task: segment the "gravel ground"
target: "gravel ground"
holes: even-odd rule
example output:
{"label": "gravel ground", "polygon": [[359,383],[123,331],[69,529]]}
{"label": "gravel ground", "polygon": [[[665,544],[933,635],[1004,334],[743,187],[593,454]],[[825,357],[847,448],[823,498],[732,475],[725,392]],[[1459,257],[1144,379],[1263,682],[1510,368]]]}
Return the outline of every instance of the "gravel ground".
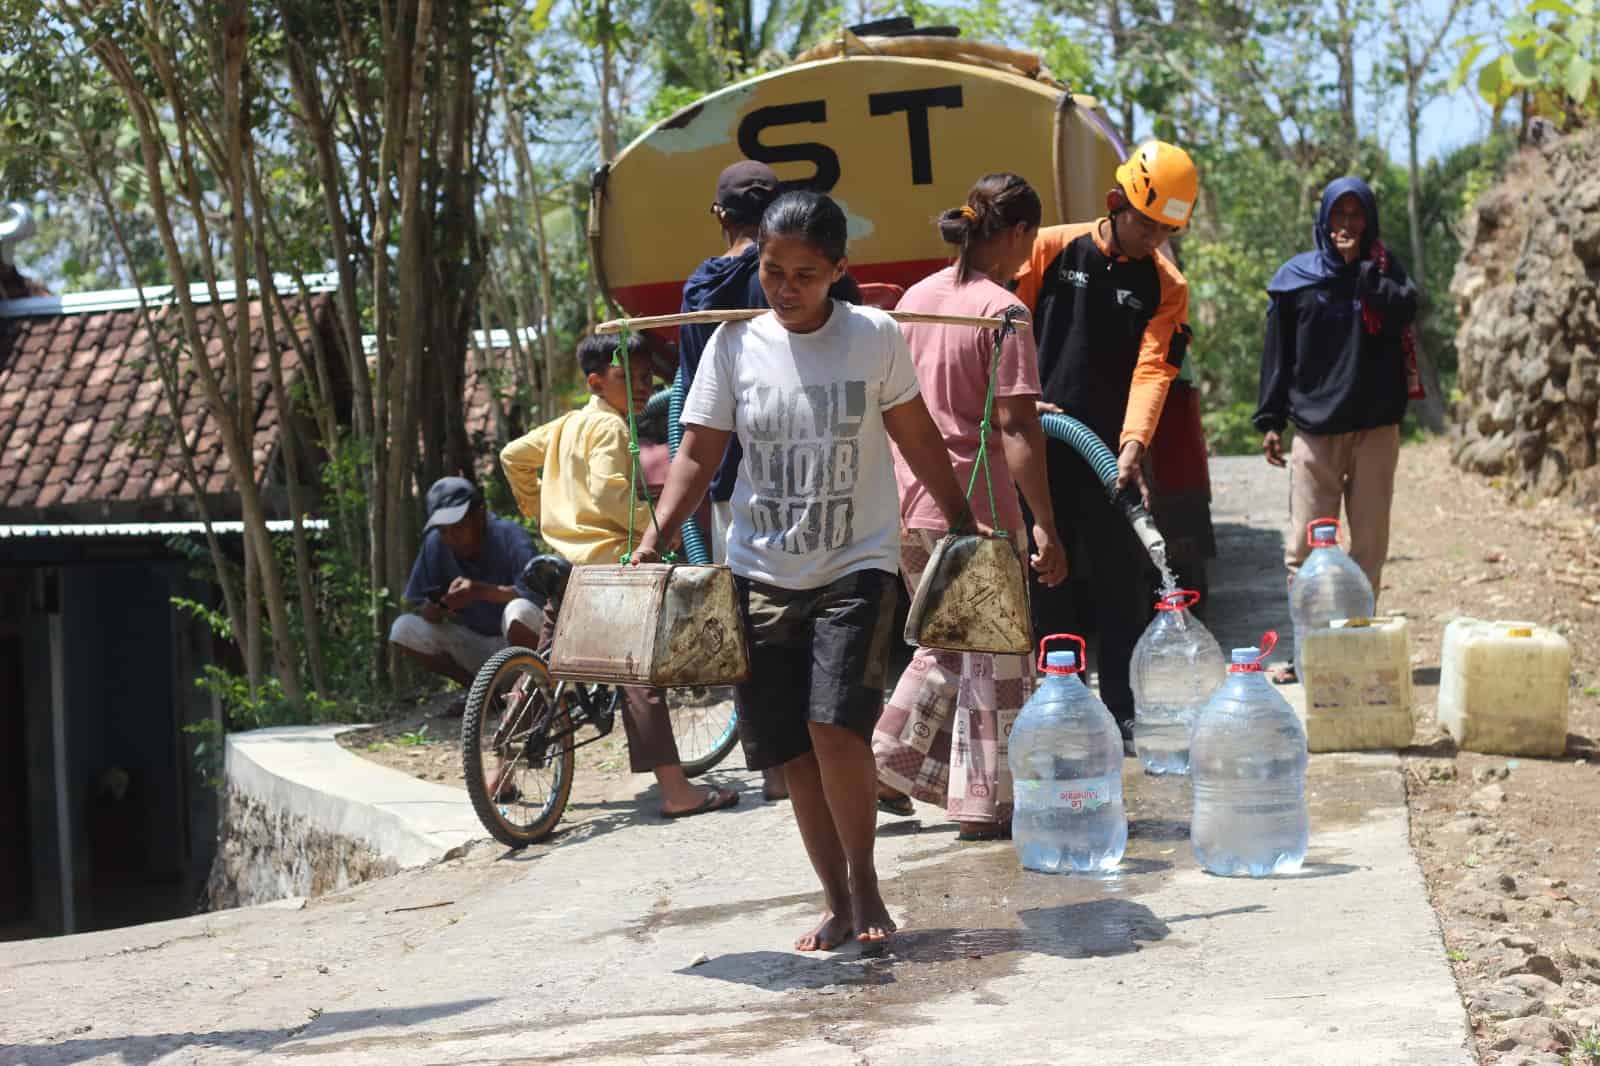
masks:
{"label": "gravel ground", "polygon": [[[1564,501],[1511,501],[1496,483],[1452,468],[1443,441],[1403,449],[1397,486],[1391,555],[1380,606],[1410,618],[1418,727],[1416,743],[1405,758],[1412,841],[1439,916],[1453,968],[1471,1019],[1481,1062],[1600,1065],[1600,748],[1600,647],[1600,527],[1592,514]],[[1536,759],[1459,753],[1434,720],[1442,628],[1456,616],[1529,619],[1557,627],[1572,643],[1573,661],[1568,751],[1562,759]]]}

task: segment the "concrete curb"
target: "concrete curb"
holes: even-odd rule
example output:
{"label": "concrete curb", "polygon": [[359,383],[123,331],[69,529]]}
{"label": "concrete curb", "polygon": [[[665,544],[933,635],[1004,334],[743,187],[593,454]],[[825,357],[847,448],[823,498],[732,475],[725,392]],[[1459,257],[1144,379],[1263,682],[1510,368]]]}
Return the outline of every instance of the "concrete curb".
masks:
{"label": "concrete curb", "polygon": [[362,727],[358,725],[268,728],[230,735],[226,743],[226,778],[229,790],[250,797],[271,810],[299,818],[330,834],[360,842],[378,857],[392,860],[403,868],[433,863],[455,848],[486,835],[462,790],[421,781],[353,755],[338,744],[337,735]]}

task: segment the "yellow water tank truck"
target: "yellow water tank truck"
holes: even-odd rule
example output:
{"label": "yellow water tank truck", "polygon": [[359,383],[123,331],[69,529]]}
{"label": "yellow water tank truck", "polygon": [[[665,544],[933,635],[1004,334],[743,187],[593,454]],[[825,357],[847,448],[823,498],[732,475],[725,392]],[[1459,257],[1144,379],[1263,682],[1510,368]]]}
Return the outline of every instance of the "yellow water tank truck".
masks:
{"label": "yellow water tank truck", "polygon": [[[890,308],[904,288],[948,264],[950,255],[933,222],[943,210],[963,202],[974,180],[993,170],[1019,173],[1041,192],[1045,226],[1100,216],[1126,147],[1093,97],[1069,91],[1029,52],[961,38],[951,29],[916,29],[904,18],[846,29],[783,67],[714,92],[650,127],[593,176],[589,228],[592,261],[605,295],[631,317],[677,312],[684,282],[700,261],[723,250],[708,210],[719,173],[731,163],[749,158],[770,164],[785,187],[822,190],[841,205],[849,221],[849,270],[870,302]],[[1205,560],[1215,555],[1204,436],[1196,391],[1182,378],[1175,382],[1150,453],[1156,517],[1180,582],[1205,591]]]}

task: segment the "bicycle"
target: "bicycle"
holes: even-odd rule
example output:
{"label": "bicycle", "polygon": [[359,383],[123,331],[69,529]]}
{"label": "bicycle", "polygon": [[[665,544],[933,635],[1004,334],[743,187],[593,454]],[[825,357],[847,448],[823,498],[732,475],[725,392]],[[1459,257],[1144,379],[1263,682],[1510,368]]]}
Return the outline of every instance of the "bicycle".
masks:
{"label": "bicycle", "polygon": [[[623,695],[613,685],[553,680],[548,669],[548,653],[513,645],[496,653],[477,671],[462,716],[462,757],[466,788],[477,816],[494,839],[516,850],[546,839],[558,825],[570,798],[576,750],[609,736]],[[666,698],[683,769],[692,778],[720,764],[734,745],[737,721],[729,688],[668,689]],[[572,565],[558,555],[535,556],[523,571],[520,584],[545,596],[559,610]],[[594,734],[577,739],[587,726]]]}

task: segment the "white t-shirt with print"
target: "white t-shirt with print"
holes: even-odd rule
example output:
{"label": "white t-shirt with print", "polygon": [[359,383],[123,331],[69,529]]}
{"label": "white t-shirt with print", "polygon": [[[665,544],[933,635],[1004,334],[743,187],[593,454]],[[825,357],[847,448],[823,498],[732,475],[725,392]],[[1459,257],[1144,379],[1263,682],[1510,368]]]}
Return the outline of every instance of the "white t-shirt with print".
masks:
{"label": "white t-shirt with print", "polygon": [[851,572],[873,568],[896,574],[899,564],[899,507],[894,468],[881,413],[915,398],[920,389],[901,328],[883,311],[836,301],[827,322],[812,334],[789,333],[770,312],[747,322],[723,323],[710,339],[683,408],[681,422],[736,433],[744,451],[732,500],[733,520],[727,539],[727,563],[740,576],[787,589],[817,589]]}

